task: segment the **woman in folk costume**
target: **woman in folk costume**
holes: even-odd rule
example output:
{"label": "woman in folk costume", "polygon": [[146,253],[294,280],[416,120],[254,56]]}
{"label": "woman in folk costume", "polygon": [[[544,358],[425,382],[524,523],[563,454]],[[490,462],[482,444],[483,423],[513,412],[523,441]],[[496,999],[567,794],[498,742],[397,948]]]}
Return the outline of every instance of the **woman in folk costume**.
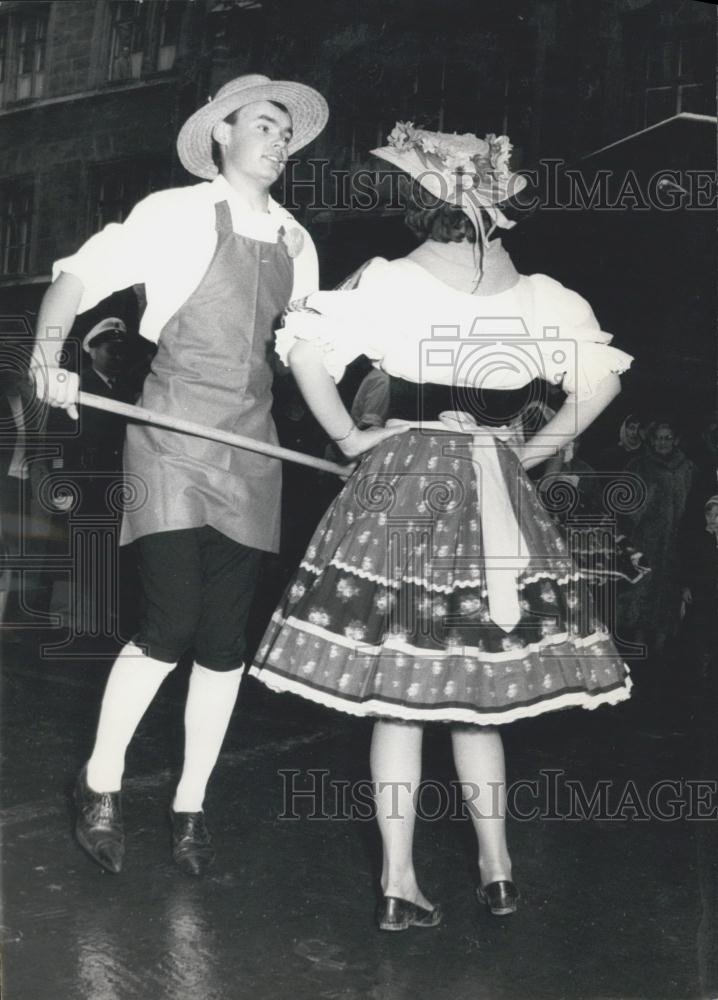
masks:
{"label": "woman in folk costume", "polygon": [[[493,231],[511,225],[496,206],[525,183],[508,169],[508,137],[434,134],[400,122],[376,154],[408,172],[416,183],[406,222],[425,241],[404,259],[369,261],[350,290],[313,293],[289,313],[277,341],[317,419],[349,458],[364,455],[343,490],[327,511],[263,639],[252,673],[273,690],[290,692],[354,715],[376,717],[370,760],[384,855],[379,928],[396,931],[439,924],[442,912],[422,895],[413,867],[414,792],[419,784],[423,723],[436,720],[451,723],[455,764],[462,786],[493,802],[492,815],[470,809],[479,844],[478,898],[497,916],[514,912],[518,898],[505,837],[504,801],[497,816],[491,788],[505,790],[505,766],[498,725],[558,708],[616,703],[628,697],[630,679],[604,627],[593,619],[589,593],[524,470],[542,462],[584,429],[620,390],[616,372],[626,370],[632,358],[609,346],[585,300],[544,275],[520,276]],[[335,389],[347,363],[363,353],[390,376],[390,420],[398,434],[379,443],[354,426]],[[531,393],[539,380],[561,383],[567,399],[553,419],[527,444],[513,449],[502,441],[507,427]]]}

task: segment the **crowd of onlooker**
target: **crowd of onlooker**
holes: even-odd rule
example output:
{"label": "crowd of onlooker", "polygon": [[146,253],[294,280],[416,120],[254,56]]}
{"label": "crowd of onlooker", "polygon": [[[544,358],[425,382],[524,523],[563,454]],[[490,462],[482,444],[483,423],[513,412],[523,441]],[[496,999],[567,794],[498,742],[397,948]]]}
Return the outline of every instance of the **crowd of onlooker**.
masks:
{"label": "crowd of onlooker", "polygon": [[[685,698],[692,696],[695,704],[704,694],[712,705],[718,696],[717,646],[718,624],[718,414],[712,412],[697,435],[683,437],[675,419],[644,419],[636,414],[627,415],[619,427],[614,445],[593,452],[590,463],[578,458],[576,441],[556,459],[553,471],[545,466],[540,472],[549,510],[552,475],[572,479],[580,496],[573,537],[588,540],[575,546],[588,567],[603,563],[601,583],[612,580],[611,600],[602,602],[608,619],[631,667],[636,685],[633,702],[648,706],[650,718],[663,730],[676,726],[682,710],[685,724]],[[614,533],[609,553],[590,551],[595,530],[586,530],[586,516],[599,511],[611,523]]]}

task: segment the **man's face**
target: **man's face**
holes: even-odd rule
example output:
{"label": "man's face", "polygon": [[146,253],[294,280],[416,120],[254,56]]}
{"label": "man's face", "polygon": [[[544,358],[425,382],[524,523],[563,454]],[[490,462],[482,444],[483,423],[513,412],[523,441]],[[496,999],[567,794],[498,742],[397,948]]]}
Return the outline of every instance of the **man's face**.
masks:
{"label": "man's face", "polygon": [[665,425],[659,425],[654,432],[652,439],[653,448],[657,455],[667,456],[674,450],[675,438],[672,429]]}
{"label": "man's face", "polygon": [[706,530],[718,536],[718,503],[712,503],[705,509]]}
{"label": "man's face", "polygon": [[252,102],[239,109],[232,124],[225,122],[216,127],[215,136],[222,146],[224,167],[263,187],[268,187],[276,181],[284,169],[288,154],[288,145],[292,136],[292,123],[290,115],[268,101]]}
{"label": "man's face", "polygon": [[90,350],[93,366],[99,373],[108,376],[120,375],[125,369],[127,353],[125,344],[121,341],[110,341]]}

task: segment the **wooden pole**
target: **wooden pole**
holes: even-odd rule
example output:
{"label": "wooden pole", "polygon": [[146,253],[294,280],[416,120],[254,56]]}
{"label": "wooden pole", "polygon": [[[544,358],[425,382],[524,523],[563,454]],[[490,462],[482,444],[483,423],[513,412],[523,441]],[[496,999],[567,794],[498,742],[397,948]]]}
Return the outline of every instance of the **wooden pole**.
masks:
{"label": "wooden pole", "polygon": [[355,468],[353,464],[345,466],[276,445],[255,440],[239,434],[213,428],[188,420],[158,413],[144,408],[81,391],[78,395],[78,402],[82,405],[117,414],[141,422],[242,448],[282,460],[289,461],[322,471],[335,474],[346,480]]}

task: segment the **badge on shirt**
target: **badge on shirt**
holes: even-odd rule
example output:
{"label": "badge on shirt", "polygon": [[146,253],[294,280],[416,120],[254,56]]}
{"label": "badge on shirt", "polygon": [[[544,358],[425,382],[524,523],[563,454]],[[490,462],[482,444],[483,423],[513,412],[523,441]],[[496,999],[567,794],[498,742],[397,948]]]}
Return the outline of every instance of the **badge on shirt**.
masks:
{"label": "badge on shirt", "polygon": [[285,244],[289,257],[293,258],[297,257],[302,250],[304,245],[304,233],[298,228],[293,228],[287,231],[282,225],[278,231],[280,240]]}

